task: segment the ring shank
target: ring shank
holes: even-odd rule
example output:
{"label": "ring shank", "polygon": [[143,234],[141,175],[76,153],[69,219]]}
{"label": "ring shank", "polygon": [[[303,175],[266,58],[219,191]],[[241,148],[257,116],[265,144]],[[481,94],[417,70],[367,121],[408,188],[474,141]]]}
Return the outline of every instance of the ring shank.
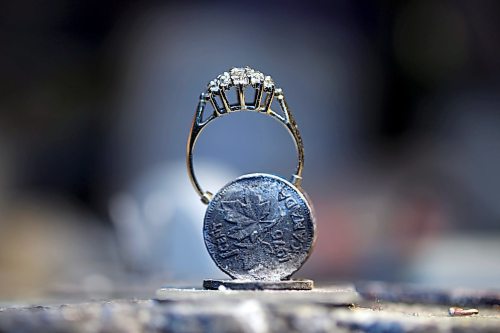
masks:
{"label": "ring shank", "polygon": [[258,109],[244,108],[239,106],[233,107],[232,112],[221,113],[217,110],[209,117],[203,121],[203,114],[205,110],[209,94],[205,93],[201,94],[197,109],[194,117],[187,144],[187,149],[186,160],[188,173],[191,183],[200,197],[203,203],[208,204],[213,196],[212,192],[203,190],[200,185],[194,171],[193,154],[196,143],[201,133],[206,126],[215,119],[223,115],[239,111],[247,110],[267,114],[279,121],[288,131],[293,138],[297,153],[298,161],[295,172],[292,176],[291,183],[298,188],[301,188],[302,175],[304,163],[304,151],[302,139],[296,123],[291,113],[285,100],[284,96],[281,92],[276,97],[283,113],[284,117],[273,111],[269,107],[264,113]]}

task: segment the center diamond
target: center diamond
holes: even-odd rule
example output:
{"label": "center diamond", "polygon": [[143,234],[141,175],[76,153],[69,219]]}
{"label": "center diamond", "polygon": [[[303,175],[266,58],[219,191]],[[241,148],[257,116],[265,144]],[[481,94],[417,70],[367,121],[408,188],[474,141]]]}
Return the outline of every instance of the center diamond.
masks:
{"label": "center diamond", "polygon": [[244,68],[232,68],[230,72],[231,78],[233,82],[234,85],[247,85],[249,82],[247,75],[246,77],[246,72]]}

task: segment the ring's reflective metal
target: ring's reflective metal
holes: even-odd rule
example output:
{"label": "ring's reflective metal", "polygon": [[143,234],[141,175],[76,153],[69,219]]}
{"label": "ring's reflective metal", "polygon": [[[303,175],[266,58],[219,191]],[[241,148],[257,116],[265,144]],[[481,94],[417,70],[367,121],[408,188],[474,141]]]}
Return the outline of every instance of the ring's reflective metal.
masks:
{"label": "ring's reflective metal", "polygon": [[[193,163],[193,150],[200,133],[210,122],[219,117],[233,112],[244,111],[254,111],[269,115],[285,126],[293,137],[298,155],[298,164],[296,170],[291,179],[292,184],[300,189],[304,162],[304,152],[302,140],[296,123],[287,105],[282,89],[276,87],[270,76],[266,76],[260,72],[245,66],[245,68],[234,68],[220,75],[207,86],[207,90],[201,94],[196,112],[193,121],[187,145],[187,164],[189,177],[196,191],[199,195],[203,203],[208,204],[213,196],[212,192],[203,190],[200,185],[195,175]],[[231,105],[226,95],[226,90],[236,87],[238,102]],[[253,100],[248,102],[245,95],[245,89],[250,87],[255,89]],[[274,98],[276,98],[283,115],[270,109]],[[204,114],[206,110],[207,102],[213,106],[213,113],[204,119]]]}

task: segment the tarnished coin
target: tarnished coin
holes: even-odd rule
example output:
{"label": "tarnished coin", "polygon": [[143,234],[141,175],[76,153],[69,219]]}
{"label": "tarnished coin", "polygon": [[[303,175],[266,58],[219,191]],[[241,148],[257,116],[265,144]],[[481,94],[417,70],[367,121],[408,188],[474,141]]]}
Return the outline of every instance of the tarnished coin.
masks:
{"label": "tarnished coin", "polygon": [[203,230],[205,242],[209,253],[219,268],[233,278],[239,279],[276,281],[288,278],[301,267],[311,252],[315,237],[315,224],[310,205],[304,195],[291,183],[279,177],[267,174],[249,174],[241,177],[229,183],[218,192],[210,202],[205,216]]}

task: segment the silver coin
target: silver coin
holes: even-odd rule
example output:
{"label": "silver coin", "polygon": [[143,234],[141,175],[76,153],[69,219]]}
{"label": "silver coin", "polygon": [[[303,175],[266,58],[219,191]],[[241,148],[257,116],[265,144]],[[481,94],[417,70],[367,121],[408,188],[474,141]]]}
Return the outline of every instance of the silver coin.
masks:
{"label": "silver coin", "polygon": [[289,182],[279,177],[267,174],[249,174],[241,177],[229,183],[220,190],[209,203],[205,216],[203,230],[205,243],[209,253],[219,268],[233,278],[238,279],[276,281],[288,278],[302,266],[311,252],[315,237],[315,223],[311,208],[304,194]]}

